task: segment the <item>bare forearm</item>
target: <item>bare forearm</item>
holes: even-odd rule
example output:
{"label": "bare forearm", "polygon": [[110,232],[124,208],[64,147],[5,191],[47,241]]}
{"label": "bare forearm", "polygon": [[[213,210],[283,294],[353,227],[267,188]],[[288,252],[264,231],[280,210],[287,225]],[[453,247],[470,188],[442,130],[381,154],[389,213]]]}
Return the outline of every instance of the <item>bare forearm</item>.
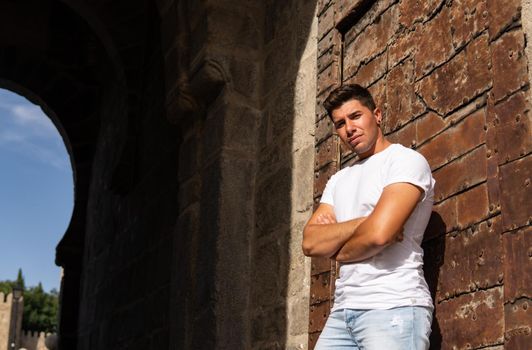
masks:
{"label": "bare forearm", "polygon": [[355,233],[356,229],[365,218],[359,218],[340,223],[316,224],[309,224],[305,227],[304,234],[303,248],[305,255],[317,257],[331,257],[337,253],[338,251],[351,237]]}

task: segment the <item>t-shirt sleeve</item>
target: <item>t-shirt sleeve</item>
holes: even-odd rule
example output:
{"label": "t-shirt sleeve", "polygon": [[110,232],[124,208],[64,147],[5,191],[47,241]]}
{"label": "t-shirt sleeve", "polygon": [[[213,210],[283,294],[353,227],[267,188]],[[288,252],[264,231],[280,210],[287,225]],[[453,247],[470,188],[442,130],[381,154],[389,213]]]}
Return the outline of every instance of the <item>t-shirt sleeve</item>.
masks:
{"label": "t-shirt sleeve", "polygon": [[428,196],[432,196],[435,182],[432,176],[431,170],[429,165],[425,158],[420,154],[412,150],[408,150],[407,152],[403,152],[392,157],[384,185],[385,187],[391,184],[403,182],[410,183],[421,188],[424,192],[423,200]]}
{"label": "t-shirt sleeve", "polygon": [[336,182],[338,177],[335,173],[328,181],[323,192],[320,201],[320,203],[330,204],[328,205],[334,206],[334,191],[336,186]]}

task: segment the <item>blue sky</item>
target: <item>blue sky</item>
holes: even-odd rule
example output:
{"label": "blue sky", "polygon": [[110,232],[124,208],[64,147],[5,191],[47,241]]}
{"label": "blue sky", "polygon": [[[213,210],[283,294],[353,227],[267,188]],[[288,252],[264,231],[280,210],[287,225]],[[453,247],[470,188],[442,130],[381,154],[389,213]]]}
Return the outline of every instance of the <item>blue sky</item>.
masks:
{"label": "blue sky", "polygon": [[72,212],[73,202],[73,178],[70,160],[61,136],[51,121],[38,106],[34,105],[24,98],[7,90],[0,89],[0,249],[0,280],[15,279],[19,267],[22,268],[27,286],[35,286],[41,281],[46,292],[54,288],[59,290],[60,270],[54,263],[56,246],[68,226]]}

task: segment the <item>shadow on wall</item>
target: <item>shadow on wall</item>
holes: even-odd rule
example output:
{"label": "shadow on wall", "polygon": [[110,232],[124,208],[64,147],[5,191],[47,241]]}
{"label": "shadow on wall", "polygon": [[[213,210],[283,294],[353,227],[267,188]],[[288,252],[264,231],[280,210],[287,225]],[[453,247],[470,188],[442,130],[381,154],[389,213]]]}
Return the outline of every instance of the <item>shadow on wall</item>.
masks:
{"label": "shadow on wall", "polygon": [[[444,262],[445,246],[445,239],[446,225],[441,216],[437,212],[433,211],[425,234],[426,239],[422,244],[424,251],[424,271],[426,280],[428,284],[435,307],[437,303],[436,294],[438,285],[440,269]],[[432,329],[430,340],[430,349],[441,349],[442,341],[442,336],[436,313],[433,318]]]}

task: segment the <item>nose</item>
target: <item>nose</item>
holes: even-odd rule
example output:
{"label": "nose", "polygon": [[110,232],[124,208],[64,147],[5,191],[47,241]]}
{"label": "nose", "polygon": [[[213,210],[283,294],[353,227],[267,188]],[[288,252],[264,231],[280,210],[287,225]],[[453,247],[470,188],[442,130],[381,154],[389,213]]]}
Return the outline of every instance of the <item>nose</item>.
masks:
{"label": "nose", "polygon": [[346,132],[348,136],[350,136],[356,132],[356,126],[354,122],[354,121],[348,119],[346,122]]}

